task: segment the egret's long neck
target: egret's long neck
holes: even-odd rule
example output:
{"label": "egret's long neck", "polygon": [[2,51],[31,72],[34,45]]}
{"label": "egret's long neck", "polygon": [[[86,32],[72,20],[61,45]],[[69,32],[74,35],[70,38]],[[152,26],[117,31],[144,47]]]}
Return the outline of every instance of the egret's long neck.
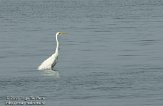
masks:
{"label": "egret's long neck", "polygon": [[57,53],[59,48],[59,46],[58,35],[56,35],[56,48],[55,53]]}

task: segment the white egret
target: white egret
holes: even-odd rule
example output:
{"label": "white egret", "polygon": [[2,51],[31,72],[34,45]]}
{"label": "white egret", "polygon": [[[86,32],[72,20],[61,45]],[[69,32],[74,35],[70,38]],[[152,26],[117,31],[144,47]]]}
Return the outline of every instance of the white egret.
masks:
{"label": "white egret", "polygon": [[39,67],[38,66],[38,70],[53,70],[53,69],[57,62],[59,53],[59,45],[58,36],[61,35],[66,34],[62,32],[57,32],[56,35],[56,46],[55,53],[50,56],[50,57],[43,61]]}

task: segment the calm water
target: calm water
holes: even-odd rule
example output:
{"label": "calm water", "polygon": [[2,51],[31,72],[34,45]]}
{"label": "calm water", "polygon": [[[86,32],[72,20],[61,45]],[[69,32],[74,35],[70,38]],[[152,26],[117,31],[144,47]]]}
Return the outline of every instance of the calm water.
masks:
{"label": "calm water", "polygon": [[[163,0],[0,0],[0,104],[1,106],[5,105],[7,95],[8,96],[18,97],[21,96],[25,97],[32,96],[43,96],[46,98],[45,102],[46,102],[45,106],[129,106],[163,106]],[[54,52],[55,48],[55,33],[58,31],[68,32],[68,34],[59,38],[61,45],[59,61],[56,67],[57,72],[46,72],[38,71],[37,67],[40,63]]]}

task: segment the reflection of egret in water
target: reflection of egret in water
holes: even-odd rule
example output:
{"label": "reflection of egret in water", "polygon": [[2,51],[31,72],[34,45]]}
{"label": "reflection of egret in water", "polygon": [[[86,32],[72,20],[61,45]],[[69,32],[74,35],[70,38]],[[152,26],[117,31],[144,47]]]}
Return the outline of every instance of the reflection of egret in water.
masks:
{"label": "reflection of egret in water", "polygon": [[41,70],[42,74],[46,76],[52,76],[56,79],[60,78],[59,72],[57,70],[53,71],[55,70]]}

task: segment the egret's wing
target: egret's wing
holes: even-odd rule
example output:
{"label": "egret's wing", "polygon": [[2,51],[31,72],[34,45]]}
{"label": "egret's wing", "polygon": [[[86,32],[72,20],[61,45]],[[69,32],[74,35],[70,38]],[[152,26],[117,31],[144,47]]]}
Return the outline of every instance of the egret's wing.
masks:
{"label": "egret's wing", "polygon": [[54,54],[42,62],[40,66],[39,65],[38,70],[48,70],[52,69],[53,64],[55,63],[56,64],[55,60],[56,62],[56,55]]}
{"label": "egret's wing", "polygon": [[51,65],[52,69],[53,69],[57,62],[58,58],[58,56],[55,56],[55,60],[53,62],[52,67]]}

